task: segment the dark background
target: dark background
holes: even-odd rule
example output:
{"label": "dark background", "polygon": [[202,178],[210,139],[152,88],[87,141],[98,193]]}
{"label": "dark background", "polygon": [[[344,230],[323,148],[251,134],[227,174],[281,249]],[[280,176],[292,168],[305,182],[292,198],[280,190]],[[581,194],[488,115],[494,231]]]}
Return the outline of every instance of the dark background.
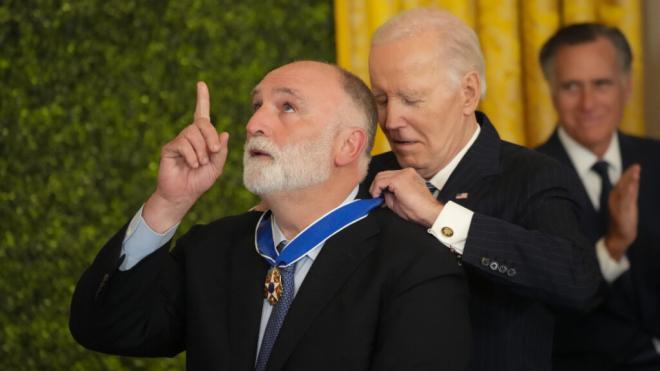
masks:
{"label": "dark background", "polygon": [[217,128],[230,131],[230,154],[224,175],[187,216],[179,231],[221,216],[244,211],[255,203],[255,198],[243,189],[241,177],[244,128],[250,113],[249,91],[269,69],[296,59],[318,59],[334,62],[334,32],[331,0],[286,1],[226,0],[119,1],[95,0],[46,1],[1,0],[0,11],[0,370],[152,370],[183,369],[184,355],[171,359],[143,359],[106,356],[86,350],[74,342],[68,330],[69,301],[78,278],[107,238],[128,221],[155,187],[160,148],[191,121],[195,103],[195,81],[206,80],[211,91],[212,117]]}

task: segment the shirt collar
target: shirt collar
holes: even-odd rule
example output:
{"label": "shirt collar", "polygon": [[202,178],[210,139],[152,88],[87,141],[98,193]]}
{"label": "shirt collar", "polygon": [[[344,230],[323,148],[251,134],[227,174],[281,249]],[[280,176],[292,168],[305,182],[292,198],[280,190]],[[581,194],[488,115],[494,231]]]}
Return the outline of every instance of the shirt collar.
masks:
{"label": "shirt collar", "polygon": [[[277,246],[286,239],[283,233],[277,224],[274,217],[271,220],[272,232],[274,245]],[[354,200],[358,192],[359,186],[356,186],[349,194],[347,197],[339,206],[342,206]],[[316,248],[306,254],[306,258],[307,257],[314,261],[320,252],[322,248]]]}
{"label": "shirt collar", "polygon": [[470,139],[462,149],[456,154],[452,160],[428,181],[440,191],[444,186],[453,172],[467,152],[476,140],[481,130],[480,125],[477,125],[477,128]]}
{"label": "shirt collar", "polygon": [[[563,128],[558,127],[558,136],[570,159],[579,175],[583,176],[591,171],[591,167],[600,159],[596,155],[572,138]],[[613,173],[620,174],[622,169],[622,164],[618,136],[615,131],[612,136],[609,146],[602,159],[607,162]]]}

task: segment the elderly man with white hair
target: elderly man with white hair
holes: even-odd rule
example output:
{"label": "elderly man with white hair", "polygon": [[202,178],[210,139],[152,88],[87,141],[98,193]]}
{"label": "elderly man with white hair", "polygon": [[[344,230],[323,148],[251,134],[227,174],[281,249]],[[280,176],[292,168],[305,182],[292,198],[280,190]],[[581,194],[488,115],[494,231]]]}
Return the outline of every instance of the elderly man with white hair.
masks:
{"label": "elderly man with white hair", "polygon": [[485,114],[475,110],[485,91],[484,63],[477,36],[470,28],[449,13],[430,9],[416,9],[401,14],[380,27],[373,36],[369,62],[372,90],[376,100],[380,124],[393,150],[374,158],[367,178],[363,184],[373,196],[384,195],[387,206],[404,218],[420,224],[438,240],[437,248],[450,249],[462,263],[467,273],[471,294],[470,312],[473,331],[472,370],[550,370],[555,308],[583,308],[592,304],[600,282],[595,254],[577,227],[578,207],[571,195],[575,186],[567,172],[555,161],[545,156],[501,139]]}

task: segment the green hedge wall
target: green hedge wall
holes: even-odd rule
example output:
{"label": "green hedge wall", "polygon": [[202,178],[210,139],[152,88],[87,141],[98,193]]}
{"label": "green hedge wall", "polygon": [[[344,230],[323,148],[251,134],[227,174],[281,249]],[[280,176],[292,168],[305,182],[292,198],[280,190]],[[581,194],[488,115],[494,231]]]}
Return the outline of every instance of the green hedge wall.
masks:
{"label": "green hedge wall", "polygon": [[240,212],[254,204],[255,199],[243,189],[241,179],[243,127],[249,116],[249,92],[268,69],[299,58],[334,60],[332,0],[293,1],[220,0],[59,0],[7,0],[0,2],[0,326],[0,370],[150,370],[183,369],[184,355],[173,359],[143,359],[108,356],[88,351],[75,343],[68,331],[69,302],[77,279],[107,238],[129,219],[154,188],[160,148],[191,121],[195,100],[195,81],[206,80],[211,92],[213,118],[217,128],[230,131],[230,155],[225,174],[188,215],[181,229],[185,230],[193,223],[205,222],[222,215]]}

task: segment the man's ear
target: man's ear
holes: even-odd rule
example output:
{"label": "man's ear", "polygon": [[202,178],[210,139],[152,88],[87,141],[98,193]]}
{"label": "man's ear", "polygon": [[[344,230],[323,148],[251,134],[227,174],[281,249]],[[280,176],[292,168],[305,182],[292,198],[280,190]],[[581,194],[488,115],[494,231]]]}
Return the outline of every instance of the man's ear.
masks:
{"label": "man's ear", "polygon": [[337,150],[335,154],[335,165],[339,167],[345,166],[355,161],[361,156],[366,145],[367,137],[366,132],[362,129],[353,127],[342,129],[337,136]]}
{"label": "man's ear", "polygon": [[480,101],[481,95],[481,83],[479,75],[477,71],[471,71],[464,76],[461,82],[461,90],[463,98],[463,113],[467,115],[472,115],[477,108]]}

